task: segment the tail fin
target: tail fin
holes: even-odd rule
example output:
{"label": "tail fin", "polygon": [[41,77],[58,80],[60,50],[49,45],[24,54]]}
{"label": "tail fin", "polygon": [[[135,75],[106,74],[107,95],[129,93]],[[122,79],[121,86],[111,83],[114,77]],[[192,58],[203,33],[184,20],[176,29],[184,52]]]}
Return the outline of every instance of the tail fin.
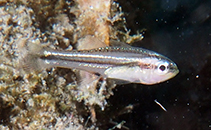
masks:
{"label": "tail fin", "polygon": [[18,45],[18,53],[19,51],[18,63],[17,67],[25,72],[25,73],[36,72],[42,71],[42,70],[47,68],[47,66],[44,62],[44,61],[40,59],[40,56],[43,55],[44,50],[42,46],[41,45],[26,41],[24,44],[22,44]]}

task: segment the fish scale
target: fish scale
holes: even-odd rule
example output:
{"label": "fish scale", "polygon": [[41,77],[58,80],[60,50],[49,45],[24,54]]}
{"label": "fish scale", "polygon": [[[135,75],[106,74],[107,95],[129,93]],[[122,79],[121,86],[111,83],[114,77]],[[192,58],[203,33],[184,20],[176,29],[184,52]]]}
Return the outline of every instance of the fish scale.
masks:
{"label": "fish scale", "polygon": [[44,49],[40,51],[44,51],[40,53],[40,58],[46,66],[53,67],[60,67],[74,69],[84,70],[93,73],[99,73],[102,77],[127,81],[131,83],[154,84],[162,82],[167,80],[175,76],[179,71],[176,64],[172,61],[166,57],[153,51],[141,48],[131,47],[104,47],[102,48],[98,48],[90,50],[76,51],[78,50],[68,51],[63,51]]}
{"label": "fish scale", "polygon": [[47,50],[44,52],[44,56],[42,56],[43,59],[47,58],[52,59],[57,58],[57,59],[74,61],[83,62],[101,63],[118,64],[124,64],[141,62],[141,58],[146,57],[158,57],[162,55],[160,55],[151,51],[145,50],[147,49],[136,48],[132,48],[114,47],[107,47],[103,48],[99,48],[90,50],[78,51],[58,51],[54,50],[48,51]]}

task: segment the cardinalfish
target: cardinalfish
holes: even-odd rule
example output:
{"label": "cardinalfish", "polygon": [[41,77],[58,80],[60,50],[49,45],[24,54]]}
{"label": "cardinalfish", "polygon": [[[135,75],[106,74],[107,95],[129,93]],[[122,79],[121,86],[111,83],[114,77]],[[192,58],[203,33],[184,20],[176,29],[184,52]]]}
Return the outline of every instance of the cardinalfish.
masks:
{"label": "cardinalfish", "polygon": [[152,51],[145,49],[141,48],[129,47],[114,47],[105,47],[89,50],[77,51],[79,50],[66,51],[52,50],[43,48],[39,50],[36,54],[39,59],[42,63],[42,67],[48,68],[53,67],[58,67],[75,69],[82,70],[99,75],[103,78],[115,79],[119,81],[123,81],[123,83],[139,83],[149,85],[156,84],[167,80],[177,75],[179,71],[177,65],[172,61],[166,57],[162,55]]}

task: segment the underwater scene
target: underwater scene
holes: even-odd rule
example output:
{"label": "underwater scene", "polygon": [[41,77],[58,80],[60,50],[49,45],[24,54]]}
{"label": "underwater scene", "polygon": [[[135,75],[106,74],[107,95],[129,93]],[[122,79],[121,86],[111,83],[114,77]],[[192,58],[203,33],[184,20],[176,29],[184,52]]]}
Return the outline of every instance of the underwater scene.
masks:
{"label": "underwater scene", "polygon": [[36,1],[30,0],[0,0],[0,130],[35,130],[47,130],[52,129],[57,130],[207,130],[211,129],[211,4],[210,0],[117,0],[40,0]]}
{"label": "underwater scene", "polygon": [[[178,75],[169,81],[151,86],[145,86],[137,84],[135,85],[126,85],[117,88],[114,96],[110,99],[113,104],[121,103],[120,106],[124,105],[133,105],[133,109],[130,114],[121,115],[116,118],[120,121],[125,119],[128,128],[135,130],[148,130],[146,129],[155,130],[179,130],[183,129],[188,130],[206,130],[210,129],[211,113],[210,107],[211,97],[211,44],[210,46],[211,38],[211,20],[210,16],[211,12],[211,1],[207,0],[203,1],[195,0],[176,0],[172,1],[162,0],[155,1],[152,0],[148,1],[141,1],[119,2],[128,12],[127,21],[138,24],[130,24],[130,28],[135,30],[141,26],[147,29],[143,40],[136,43],[136,45],[150,49],[163,54],[173,60],[177,64],[180,71]],[[164,110],[161,106],[154,102],[156,100],[167,110]],[[129,9],[133,10],[131,15]],[[132,86],[134,89],[130,90]]]}

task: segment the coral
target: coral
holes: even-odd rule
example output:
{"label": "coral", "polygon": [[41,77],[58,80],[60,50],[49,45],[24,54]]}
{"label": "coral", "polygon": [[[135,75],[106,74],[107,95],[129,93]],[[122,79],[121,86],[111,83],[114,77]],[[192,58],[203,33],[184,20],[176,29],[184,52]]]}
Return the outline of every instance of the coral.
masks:
{"label": "coral", "polygon": [[[1,1],[0,4],[0,89],[0,129],[6,129],[10,128],[15,129],[76,129],[98,129],[87,119],[91,112],[92,122],[96,121],[96,116],[95,105],[100,106],[102,111],[107,105],[106,99],[113,94],[112,89],[116,86],[111,82],[105,86],[105,82],[99,82],[96,76],[93,80],[93,75],[87,75],[87,73],[61,68],[41,69],[36,66],[36,57],[30,57],[24,47],[33,44],[35,44],[55,49],[62,49],[71,50],[78,42],[77,49],[86,49],[98,46],[104,46],[109,44],[109,38],[120,39],[118,36],[121,32],[122,37],[127,37],[121,41],[125,41],[131,38],[127,31],[123,33],[112,25],[117,21],[122,21],[122,12],[117,13],[113,13],[113,20],[110,16],[111,0],[97,1],[86,1],[82,0],[74,1],[67,1],[63,0],[53,1],[40,0],[36,1],[28,0],[16,0],[14,1]],[[135,39],[140,39],[142,35],[138,35]],[[84,44],[89,44],[86,48]],[[83,81],[79,83],[76,81]],[[87,84],[91,81],[91,84]]]}

